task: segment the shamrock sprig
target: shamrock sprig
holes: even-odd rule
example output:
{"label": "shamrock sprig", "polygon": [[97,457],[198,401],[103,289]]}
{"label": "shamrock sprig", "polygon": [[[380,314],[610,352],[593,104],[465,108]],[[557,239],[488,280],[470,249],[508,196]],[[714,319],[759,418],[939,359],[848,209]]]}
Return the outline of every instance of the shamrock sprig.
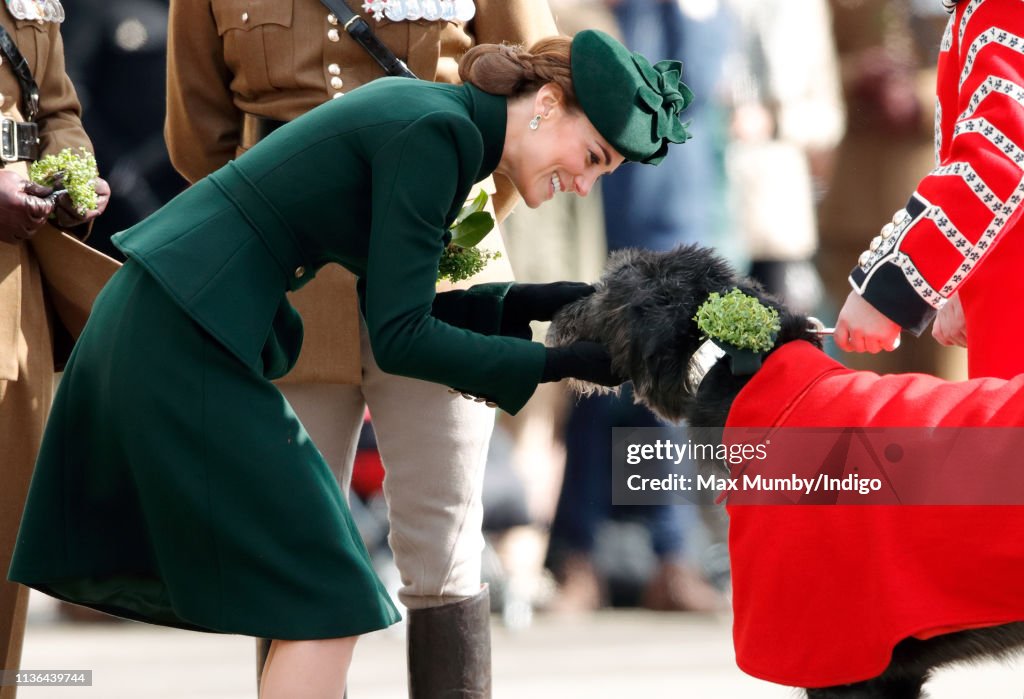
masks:
{"label": "shamrock sprig", "polygon": [[29,175],[31,180],[42,185],[66,190],[78,214],[83,215],[99,206],[94,180],[98,177],[97,163],[93,154],[81,146],[79,155],[70,148],[66,148],[56,154],[47,155],[31,165]]}
{"label": "shamrock sprig", "polygon": [[476,247],[494,227],[495,223],[491,214],[484,210],[489,197],[485,191],[481,191],[477,197],[463,207],[450,229],[452,237],[439,262],[438,281],[446,280],[456,282],[469,278],[480,272],[490,260],[501,258],[500,252],[485,251]]}
{"label": "shamrock sprig", "polygon": [[774,346],[775,338],[781,327],[777,310],[765,306],[757,299],[734,288],[724,296],[716,292],[709,294],[708,299],[700,306],[694,319],[700,329],[710,340],[723,342],[736,348],[750,350],[756,352],[766,352]]}

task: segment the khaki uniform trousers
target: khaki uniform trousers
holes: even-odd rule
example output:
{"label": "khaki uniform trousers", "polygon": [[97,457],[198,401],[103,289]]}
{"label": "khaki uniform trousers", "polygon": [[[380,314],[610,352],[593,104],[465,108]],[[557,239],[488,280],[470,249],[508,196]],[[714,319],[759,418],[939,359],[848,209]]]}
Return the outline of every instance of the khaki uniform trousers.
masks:
{"label": "khaki uniform trousers", "polygon": [[[17,344],[18,380],[0,380],[0,572],[0,658],[3,669],[18,670],[20,664],[29,589],[6,581],[18,529],[46,418],[52,401],[53,385],[53,357],[40,271],[28,245],[20,243],[21,291],[20,325],[21,331]],[[10,699],[15,696],[16,686],[0,687],[0,699]],[[11,270],[0,270],[1,284]]]}
{"label": "khaki uniform trousers", "polygon": [[333,471],[343,491],[348,492],[357,442],[365,409],[369,409],[386,474],[383,489],[389,512],[389,542],[403,583],[397,595],[409,610],[443,605],[480,593],[481,558],[484,545],[481,529],[483,514],[481,496],[485,462],[496,411],[448,391],[446,386],[384,373],[374,361],[365,326],[361,321],[362,385],[287,383],[279,386]]}

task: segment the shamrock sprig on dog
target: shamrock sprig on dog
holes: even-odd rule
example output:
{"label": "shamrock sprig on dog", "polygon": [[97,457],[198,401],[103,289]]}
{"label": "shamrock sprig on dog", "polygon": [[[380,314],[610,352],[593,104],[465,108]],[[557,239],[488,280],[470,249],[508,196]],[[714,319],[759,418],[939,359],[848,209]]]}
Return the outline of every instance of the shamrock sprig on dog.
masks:
{"label": "shamrock sprig on dog", "polygon": [[711,340],[737,348],[757,352],[766,352],[774,346],[775,338],[781,327],[778,313],[775,309],[764,306],[759,300],[738,290],[734,289],[724,295],[714,292],[710,293],[707,300],[698,309],[694,318],[700,330]]}

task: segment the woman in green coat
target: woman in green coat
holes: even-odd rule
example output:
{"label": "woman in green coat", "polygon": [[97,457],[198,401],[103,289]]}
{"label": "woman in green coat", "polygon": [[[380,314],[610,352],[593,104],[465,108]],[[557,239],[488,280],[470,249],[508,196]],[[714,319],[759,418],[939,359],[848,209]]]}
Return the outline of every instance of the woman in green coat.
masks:
{"label": "woman in green coat", "polygon": [[627,160],[657,164],[670,144],[687,138],[677,114],[691,99],[676,62],[649,63],[599,31],[543,40],[526,51],[488,44],[471,50],[461,62],[462,87],[395,78],[378,80],[296,119],[114,240],[129,260],[102,292],[61,382],[39,457],[10,574],[11,579],[65,600],[133,619],[182,628],[274,638],[261,692],[265,696],[340,696],[356,636],[394,623],[400,617],[374,572],[331,471],[272,382],[291,368],[301,347],[302,323],[285,298],[327,263],[340,263],[358,276],[362,309],[377,361],[385,371],[446,384],[515,413],[541,382],[575,377],[612,386],[619,381],[604,348],[591,342],[555,349],[522,339],[530,319],[548,318],[562,305],[592,290],[588,285],[490,285],[436,295],[437,269],[453,223],[474,183],[496,171],[508,177],[531,208],[563,191],[585,196],[598,178]]}

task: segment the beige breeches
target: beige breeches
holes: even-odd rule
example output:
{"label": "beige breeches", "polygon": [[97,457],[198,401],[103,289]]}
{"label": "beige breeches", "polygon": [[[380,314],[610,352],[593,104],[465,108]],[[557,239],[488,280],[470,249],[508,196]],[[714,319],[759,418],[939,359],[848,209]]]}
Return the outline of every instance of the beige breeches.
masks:
{"label": "beige breeches", "polygon": [[365,407],[369,408],[386,474],[383,488],[389,511],[390,531],[389,540],[402,581],[399,598],[410,609],[438,606],[479,593],[481,557],[483,548],[481,491],[486,455],[496,411],[449,392],[445,386],[384,373],[375,364],[364,326],[362,330],[363,383],[359,386],[334,384],[284,384],[281,388],[346,492],[350,482],[357,441]]}

